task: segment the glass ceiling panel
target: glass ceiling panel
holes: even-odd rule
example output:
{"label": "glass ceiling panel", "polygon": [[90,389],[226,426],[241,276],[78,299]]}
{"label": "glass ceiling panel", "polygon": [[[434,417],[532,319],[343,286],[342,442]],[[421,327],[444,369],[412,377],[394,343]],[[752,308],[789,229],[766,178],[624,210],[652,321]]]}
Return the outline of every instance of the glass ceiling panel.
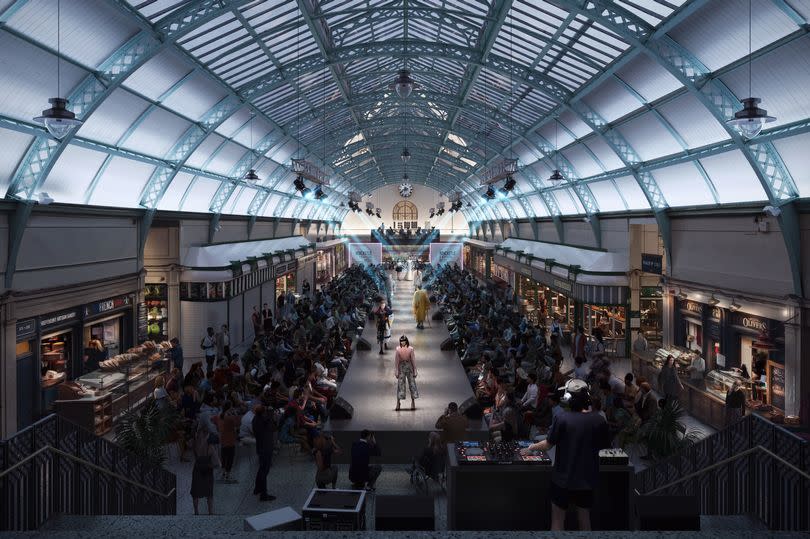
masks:
{"label": "glass ceiling panel", "polygon": [[175,177],[166,190],[158,206],[159,210],[175,211],[179,210],[182,198],[194,177],[188,173],[180,172]]}
{"label": "glass ceiling panel", "polygon": [[42,187],[42,191],[47,192],[57,203],[84,204],[87,190],[100,167],[107,157],[107,154],[70,145],[65,151],[50,173]]}
{"label": "glass ceiling panel", "polygon": [[[779,140],[774,142],[776,149],[784,162],[794,181],[801,197],[810,197],[810,166],[808,166],[808,148],[810,148],[810,133],[807,133]],[[2,168],[0,168],[0,177],[2,177]]]}
{"label": "glass ceiling panel", "polygon": [[221,184],[219,181],[203,177],[197,177],[194,181],[187,193],[181,209],[190,212],[199,212],[208,213],[214,195]]}
{"label": "glass ceiling panel", "polygon": [[621,195],[618,191],[615,184],[612,180],[588,183],[588,186],[597,201],[598,199],[600,211],[604,212],[623,211],[628,209]]}
{"label": "glass ceiling panel", "polygon": [[650,209],[650,207],[646,198],[636,179],[630,176],[616,178],[614,181],[619,192],[630,210]]}
{"label": "glass ceiling panel", "polygon": [[654,170],[653,174],[669,205],[673,207],[681,206],[712,205],[716,203],[711,190],[703,177],[693,163],[684,163],[673,166]]}
{"label": "glass ceiling panel", "polygon": [[720,203],[729,203],[767,200],[767,197],[756,175],[746,159],[737,149],[733,151],[705,158],[700,160],[717,191]]}
{"label": "glass ceiling panel", "polygon": [[102,175],[90,199],[90,204],[94,205],[120,207],[139,207],[140,196],[147,181],[154,170],[155,166],[120,157],[114,157]]}

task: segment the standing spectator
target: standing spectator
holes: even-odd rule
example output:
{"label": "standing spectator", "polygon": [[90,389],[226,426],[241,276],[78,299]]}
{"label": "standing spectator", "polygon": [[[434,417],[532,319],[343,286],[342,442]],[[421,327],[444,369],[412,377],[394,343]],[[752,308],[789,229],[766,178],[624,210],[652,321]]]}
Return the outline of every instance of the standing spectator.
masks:
{"label": "standing spectator", "polygon": [[678,376],[675,364],[675,360],[673,356],[669,354],[658,376],[658,389],[663,395],[665,400],[668,402],[679,400],[680,391],[684,388]]}
{"label": "standing spectator", "polygon": [[315,480],[317,488],[322,489],[326,488],[327,484],[331,484],[331,488],[335,490],[338,474],[338,468],[332,464],[332,455],[341,453],[340,448],[332,436],[328,434],[322,434],[315,439],[314,446],[314,455],[317,469]]}
{"label": "standing spectator", "polygon": [[642,331],[637,331],[637,337],[633,343],[633,351],[638,353],[645,352],[648,348],[648,342]]}
{"label": "standing spectator", "polygon": [[564,531],[565,514],[569,505],[575,506],[580,531],[590,531],[590,509],[593,503],[593,492],[598,487],[599,473],[599,450],[610,446],[610,442],[607,423],[601,415],[589,411],[588,385],[580,381],[570,381],[565,389],[570,396],[570,410],[562,413],[553,423],[546,439],[531,445],[520,453],[526,456],[535,450],[547,451],[557,445],[550,489],[551,508],[551,531]]}
{"label": "standing spectator", "polygon": [[636,404],[636,410],[638,415],[641,420],[642,424],[646,422],[653,417],[658,410],[658,403],[649,383],[644,382],[639,385],[641,396]]}
{"label": "standing spectator", "polygon": [[745,396],[741,383],[739,381],[735,380],[729,389],[726,395],[725,401],[726,421],[726,425],[730,425],[740,419],[744,416]]}
{"label": "standing spectator", "polygon": [[351,449],[351,461],[349,471],[349,478],[352,483],[352,488],[356,490],[360,490],[364,488],[368,490],[375,490],[375,483],[382,470],[381,466],[377,464],[370,464],[370,458],[373,456],[380,456],[381,452],[373,434],[369,430],[365,429],[361,432],[360,439],[354,442]]}
{"label": "standing spectator", "polygon": [[527,389],[522,398],[519,404],[520,406],[520,410],[524,412],[535,408],[538,394],[537,375],[534,373],[528,373],[528,379],[529,383]]}
{"label": "standing spectator", "polygon": [[574,359],[581,358],[584,362],[586,359],[586,353],[587,339],[584,328],[581,324],[577,327],[577,331],[574,337],[572,345],[572,352]]}
{"label": "standing spectator", "polygon": [[184,367],[184,363],[183,350],[178,338],[175,337],[170,340],[172,347],[169,351],[169,357],[173,367],[177,369],[182,373]]}
{"label": "standing spectator", "polygon": [[223,405],[221,412],[215,419],[219,433],[221,458],[223,473],[222,479],[227,482],[231,481],[230,475],[234,460],[236,448],[237,434],[240,427],[240,417],[231,413],[232,407],[231,401],[226,401]]}
{"label": "standing spectator", "polygon": [[272,411],[268,410],[261,404],[257,404],[254,410],[254,418],[252,424],[253,433],[256,440],[256,449],[259,461],[259,465],[256,476],[253,494],[260,496],[260,501],[274,501],[276,497],[267,493],[267,476],[272,465],[272,459],[274,444],[275,423]]}
{"label": "standing spectator", "polygon": [[213,368],[215,361],[217,351],[216,348],[217,345],[216,338],[213,327],[207,327],[206,334],[202,339],[200,344],[201,348],[204,352],[206,364],[206,372],[209,373],[213,372]]}
{"label": "standing spectator", "polygon": [[691,361],[690,365],[687,369],[689,373],[689,379],[691,384],[701,389],[705,388],[704,374],[706,369],[706,364],[704,359],[699,354],[695,354]]}
{"label": "standing spectator", "polygon": [[272,310],[267,303],[264,303],[261,313],[264,334],[269,336],[272,332],[273,328],[273,315]]}
{"label": "standing spectator", "polygon": [[251,319],[253,327],[254,338],[262,333],[262,322],[260,314],[257,306],[253,306],[253,311],[251,315]]}
{"label": "standing spectator", "polygon": [[229,330],[227,325],[222,324],[220,333],[216,336],[217,344],[218,360],[223,358],[229,361],[231,356],[230,345],[230,339]]}
{"label": "standing spectator", "polygon": [[306,297],[310,296],[311,286],[309,282],[308,279],[304,278],[302,286],[302,294]]}
{"label": "standing spectator", "polygon": [[193,446],[193,450],[195,458],[193,467],[190,493],[192,497],[194,512],[195,515],[199,515],[198,506],[200,498],[206,498],[208,507],[209,515],[213,515],[213,504],[214,468],[219,467],[219,463],[215,449],[208,441],[208,433],[203,429],[198,429],[195,436]]}
{"label": "standing spectator", "polygon": [[635,404],[636,398],[639,391],[639,387],[634,383],[634,377],[633,373],[627,373],[624,378],[625,386],[624,393],[623,397],[625,402],[625,407],[629,409]]}
{"label": "standing spectator", "polygon": [[459,413],[457,402],[450,402],[443,415],[438,418],[435,424],[435,428],[442,431],[442,440],[444,444],[456,443],[465,439],[468,423],[468,418]]}

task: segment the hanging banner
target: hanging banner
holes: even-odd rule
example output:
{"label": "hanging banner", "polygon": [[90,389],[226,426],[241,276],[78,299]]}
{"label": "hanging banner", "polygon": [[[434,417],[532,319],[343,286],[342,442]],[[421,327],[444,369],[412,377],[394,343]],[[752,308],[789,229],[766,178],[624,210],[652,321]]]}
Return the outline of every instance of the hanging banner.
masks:
{"label": "hanging banner", "polygon": [[429,258],[432,265],[450,265],[457,264],[463,270],[463,243],[431,243],[430,246]]}
{"label": "hanging banner", "polygon": [[348,243],[349,263],[351,265],[359,264],[368,265],[377,265],[382,263],[382,244],[378,243]]}

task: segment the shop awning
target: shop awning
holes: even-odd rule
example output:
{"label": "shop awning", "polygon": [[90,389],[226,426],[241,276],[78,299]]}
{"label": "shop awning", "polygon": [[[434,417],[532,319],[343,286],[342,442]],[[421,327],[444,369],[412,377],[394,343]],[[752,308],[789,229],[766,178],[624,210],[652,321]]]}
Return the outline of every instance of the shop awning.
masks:
{"label": "shop awning", "polygon": [[518,260],[518,253],[522,251],[523,255],[530,255],[532,259],[523,256],[520,261],[534,268],[544,269],[555,275],[569,279],[576,273],[575,281],[580,284],[587,284],[617,286],[626,286],[628,282],[627,273],[629,269],[629,262],[627,253],[619,253],[573,247],[563,245],[510,238],[498,246],[497,250],[504,249],[506,258]]}
{"label": "shop awning", "polygon": [[332,247],[339,244],[348,242],[347,238],[338,238],[327,241],[316,243],[316,250],[324,250]]}
{"label": "shop awning", "polygon": [[290,251],[306,251],[313,243],[302,236],[294,236],[283,238],[243,242],[227,243],[194,247],[189,248],[182,260],[182,265],[189,269],[219,269],[231,267],[233,261],[242,261],[247,262],[250,257],[262,258],[267,253]]}
{"label": "shop awning", "polygon": [[463,243],[467,244],[486,250],[492,250],[496,248],[499,244],[479,240],[470,238],[464,238]]}

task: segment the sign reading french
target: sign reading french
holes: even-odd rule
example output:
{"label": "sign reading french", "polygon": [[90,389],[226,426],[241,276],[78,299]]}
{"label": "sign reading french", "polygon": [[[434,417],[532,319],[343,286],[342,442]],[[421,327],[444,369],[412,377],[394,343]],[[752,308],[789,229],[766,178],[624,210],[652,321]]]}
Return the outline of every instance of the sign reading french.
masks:
{"label": "sign reading french", "polygon": [[348,243],[349,263],[351,265],[357,264],[370,265],[382,264],[382,244],[378,243]]}
{"label": "sign reading french", "polygon": [[431,243],[429,256],[431,265],[450,265],[457,264],[463,269],[463,243]]}

